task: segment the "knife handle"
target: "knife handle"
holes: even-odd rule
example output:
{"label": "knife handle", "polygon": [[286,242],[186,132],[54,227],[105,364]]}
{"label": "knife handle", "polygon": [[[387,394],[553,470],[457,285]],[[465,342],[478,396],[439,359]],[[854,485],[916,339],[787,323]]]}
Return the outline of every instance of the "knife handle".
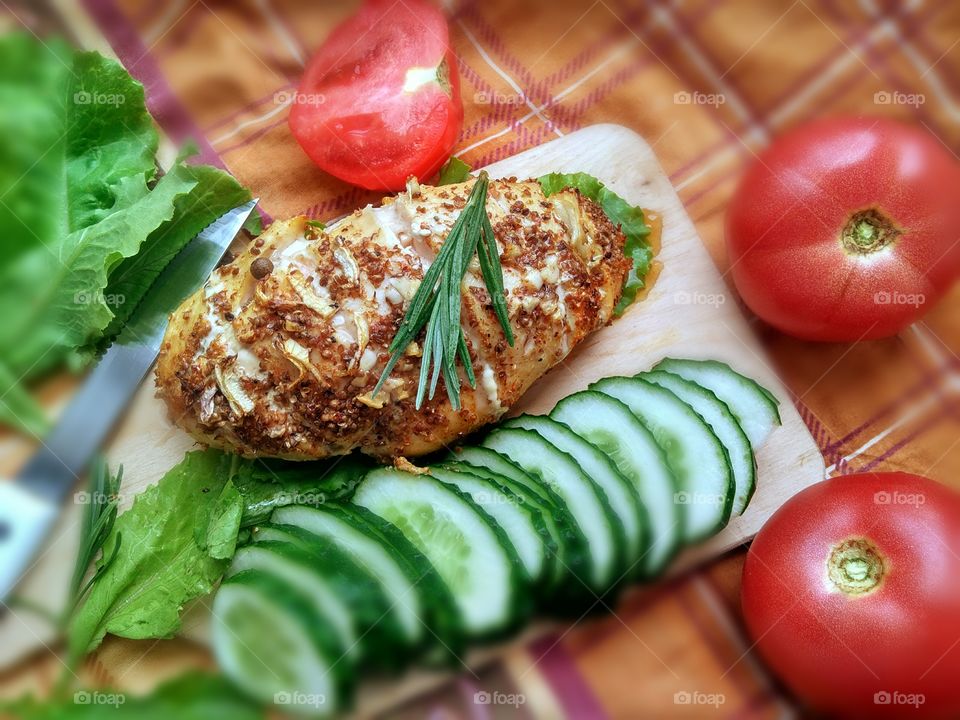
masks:
{"label": "knife handle", "polygon": [[36,554],[60,513],[58,505],[34,494],[18,482],[0,481],[0,603],[4,603],[14,588],[33,566]]}

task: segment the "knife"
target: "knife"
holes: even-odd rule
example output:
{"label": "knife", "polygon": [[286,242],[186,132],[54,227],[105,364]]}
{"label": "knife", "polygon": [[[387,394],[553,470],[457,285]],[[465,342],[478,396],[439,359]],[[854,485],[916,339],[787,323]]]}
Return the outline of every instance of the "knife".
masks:
{"label": "knife", "polygon": [[221,260],[257,203],[255,199],[226,213],[204,229],[181,250],[155,280],[128,322],[66,408],[61,418],[12,482],[0,482],[0,603],[4,602],[18,582],[31,568],[36,554],[59,515],[64,502],[128,404],[159,353],[169,316],[183,300],[205,281]]}

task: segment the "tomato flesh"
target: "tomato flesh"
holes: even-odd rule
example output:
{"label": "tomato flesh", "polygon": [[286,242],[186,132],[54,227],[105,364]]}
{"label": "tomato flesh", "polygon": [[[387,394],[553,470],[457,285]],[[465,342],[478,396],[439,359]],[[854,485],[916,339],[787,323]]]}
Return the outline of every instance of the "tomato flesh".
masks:
{"label": "tomato flesh", "polygon": [[927,132],[887,119],[839,118],[808,124],[777,139],[747,171],[728,208],[726,237],[733,280],[744,301],[761,318],[786,333],[806,339],[829,341],[852,341],[890,336],[915,320],[947,290],[960,271],[960,208],[951,189],[960,186],[960,166],[943,146]]}
{"label": "tomato flesh", "polygon": [[960,496],[934,481],[902,473],[850,475],[825,481],[798,494],[773,515],[752,543],[743,572],[742,601],[747,627],[764,659],[796,695],[814,710],[842,717],[955,717],[960,711],[960,560]]}
{"label": "tomato flesh", "polygon": [[403,188],[409,175],[425,180],[437,172],[451,152],[462,125],[463,111],[455,56],[450,48],[447,22],[440,11],[422,0],[367,0],[357,14],[338,27],[312,58],[305,73],[289,118],[290,127],[299,144],[317,165],[334,176],[367,189],[396,191]]}

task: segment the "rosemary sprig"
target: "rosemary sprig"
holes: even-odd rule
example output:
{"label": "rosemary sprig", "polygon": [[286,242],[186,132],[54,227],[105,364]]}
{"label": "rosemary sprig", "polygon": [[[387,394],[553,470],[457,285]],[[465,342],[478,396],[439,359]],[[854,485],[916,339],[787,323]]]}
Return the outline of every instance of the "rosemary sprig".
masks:
{"label": "rosemary sprig", "polygon": [[415,407],[420,408],[425,397],[433,398],[441,373],[449,399],[454,409],[460,410],[460,381],[457,371],[457,357],[462,362],[470,387],[476,387],[476,380],[461,323],[461,282],[473,257],[477,253],[482,275],[496,316],[511,347],[514,341],[507,314],[502,273],[495,237],[486,210],[486,199],[489,180],[487,172],[481,172],[464,207],[436,257],[424,276],[401,324],[389,347],[391,356],[372,394],[376,396],[407,348],[426,325]]}
{"label": "rosemary sprig", "polygon": [[91,481],[81,529],[81,540],[71,585],[71,601],[70,614],[75,609],[98,576],[107,569],[116,557],[120,547],[121,538],[119,534],[110,556],[102,559],[90,580],[83,586],[83,580],[91,564],[109,536],[117,516],[118,495],[123,473],[122,465],[116,475],[112,475],[104,460],[98,456],[91,470]]}

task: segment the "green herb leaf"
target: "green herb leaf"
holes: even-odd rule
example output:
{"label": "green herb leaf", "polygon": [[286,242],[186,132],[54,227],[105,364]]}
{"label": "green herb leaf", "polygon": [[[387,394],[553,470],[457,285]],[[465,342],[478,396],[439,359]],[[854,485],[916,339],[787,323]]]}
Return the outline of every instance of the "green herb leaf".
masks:
{"label": "green herb leaf", "polygon": [[207,527],[203,545],[212,559],[231,560],[236,549],[237,540],[244,508],[243,498],[232,481],[227,481],[220,494],[211,512],[210,520]]}
{"label": "green herb leaf", "polygon": [[[113,306],[114,318],[103,334],[105,342],[111,340],[123,327],[155,280],[170,261],[204,228],[227,211],[250,200],[250,193],[231,176],[212,166],[193,166],[178,164],[170,171],[194,183],[191,191],[175,199],[174,215],[148,236],[136,255],[121,262],[111,273],[105,295],[109,298],[124,299]],[[250,217],[259,217],[255,212]]]}
{"label": "green herb leaf", "polygon": [[20,720],[103,720],[106,716],[113,720],[209,720],[215,718],[228,718],[232,720],[263,720],[266,716],[265,710],[241,694],[223,677],[206,673],[189,672],[161,685],[148,695],[136,697],[110,689],[80,690],[66,697],[42,701],[27,697],[12,702],[0,703],[0,716],[7,714]]}
{"label": "green herb leaf", "polygon": [[626,238],[624,253],[633,261],[633,265],[625,280],[621,298],[614,310],[614,316],[620,316],[635,299],[638,291],[645,287],[645,279],[650,268],[653,252],[646,238],[650,231],[645,222],[643,210],[637,206],[632,206],[594,177],[584,173],[561,174],[553,173],[537,178],[547,196],[564,189],[575,189],[599,204],[609,219],[622,230]]}
{"label": "green herb leaf", "polygon": [[455,156],[451,156],[441,169],[437,183],[438,187],[439,186],[464,182],[470,178],[471,166]]}
{"label": "green herb leaf", "polygon": [[[89,350],[102,348],[104,334],[113,335],[130,315],[159,269],[197,231],[250,196],[231,178],[215,168],[183,166],[182,159],[158,182],[155,160],[159,136],[145,105],[143,88],[119,63],[92,52],[76,52],[60,40],[42,42],[22,32],[0,36],[0,179],[0,234],[4,243],[4,261],[0,267],[0,362],[0,422],[39,435],[47,429],[42,413],[23,386],[67,362],[76,369],[92,356]],[[146,256],[133,261],[142,247]]]}
{"label": "green herb leaf", "polygon": [[[118,517],[104,545],[104,553],[108,558],[123,537],[123,544],[113,562],[105,566],[72,620],[68,640],[70,657],[75,659],[97,646],[107,632],[132,639],[169,637],[180,628],[179,614],[184,603],[210,592],[226,566],[226,560],[212,557],[197,540],[198,531],[207,532],[228,479],[221,453],[195,452],[189,454],[155,485],[138,496],[131,509]],[[212,534],[220,541],[224,533],[219,529]]]}
{"label": "green herb leaf", "polygon": [[475,386],[475,378],[460,320],[461,314],[461,282],[479,245],[485,243],[480,259],[482,273],[499,321],[509,343],[513,345],[513,336],[509,324],[504,303],[501,311],[497,309],[497,296],[503,302],[503,280],[495,241],[486,210],[486,197],[489,180],[487,172],[481,172],[463,209],[417,289],[399,329],[389,347],[391,356],[373,392],[377,394],[406,349],[426,326],[415,406],[418,410],[426,397],[433,398],[441,373],[451,405],[460,410],[460,382],[457,370],[457,356],[461,360],[471,386]]}
{"label": "green herb leaf", "polygon": [[102,457],[98,457],[94,462],[90,475],[90,489],[87,494],[81,527],[80,544],[71,585],[71,608],[75,608],[81,600],[86,591],[110,566],[118,553],[121,539],[118,535],[110,556],[102,558],[94,575],[85,587],[80,587],[90,566],[105,544],[113,529],[117,515],[117,508],[123,471],[122,466],[116,475],[112,475]]}

